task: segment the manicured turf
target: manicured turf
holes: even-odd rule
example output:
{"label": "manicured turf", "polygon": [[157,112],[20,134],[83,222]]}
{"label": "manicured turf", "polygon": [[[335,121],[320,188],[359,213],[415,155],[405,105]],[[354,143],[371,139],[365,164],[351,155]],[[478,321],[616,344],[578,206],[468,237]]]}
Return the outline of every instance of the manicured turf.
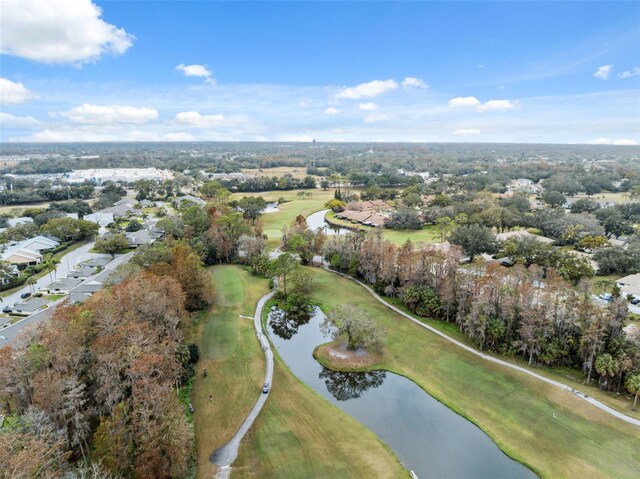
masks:
{"label": "manicured turf", "polygon": [[271,396],[253,428],[243,441],[233,477],[290,479],[311,478],[400,478],[409,476],[390,451],[377,438],[371,431],[329,403],[292,376],[277,356]]}
{"label": "manicured turf", "polygon": [[[294,377],[277,359],[271,396],[256,423],[243,441],[239,457],[234,464],[233,477],[279,478],[334,477],[386,477],[390,478],[405,477],[406,473],[393,455],[371,432],[317,395]],[[212,478],[215,469],[208,461],[209,454],[229,440],[241,424],[260,393],[264,371],[264,357],[257,341],[251,319],[239,318],[239,314],[253,316],[257,300],[268,291],[267,281],[250,275],[239,266],[223,265],[210,269],[216,292],[216,302],[210,314],[199,327],[201,355],[192,396],[198,460],[197,478]],[[205,366],[209,372],[207,378],[203,378],[202,370]],[[213,394],[213,401],[209,401],[209,394]]]}
{"label": "manicured turf", "polygon": [[[261,196],[269,202],[276,201],[280,198],[284,198],[289,202],[279,205],[279,211],[272,213],[264,214],[259,218],[263,226],[263,231],[268,237],[267,247],[271,250],[278,246],[281,240],[283,226],[290,226],[298,215],[306,217],[315,212],[323,209],[325,204],[328,200],[332,199],[334,194],[333,190],[323,191],[320,189],[310,190],[272,191],[256,193],[234,193],[231,199],[239,199],[245,196]],[[304,191],[312,193],[312,197],[308,199],[298,199],[296,194],[300,191]]]}
{"label": "manicured turf", "polygon": [[[409,238],[414,244],[419,242],[432,244],[440,242],[440,234],[436,225],[427,225],[419,230],[398,230],[385,228],[383,231],[384,238],[397,245],[403,245]],[[356,224],[336,218],[334,212],[328,212],[325,217],[332,223],[353,228],[355,227],[364,231],[369,231],[374,228]]]}
{"label": "manicured turf", "polygon": [[366,290],[353,282],[326,271],[315,269],[316,284],[313,297],[326,310],[339,304],[349,303],[365,309],[371,316],[384,325],[387,332],[386,353],[380,366],[410,378],[436,398],[478,425],[495,440],[500,447],[511,456],[531,467],[542,477],[636,478],[640,469],[640,429],[616,419],[566,392],[550,386],[536,379],[477,358],[414,324],[374,300]]}
{"label": "manicured turf", "polygon": [[[213,451],[228,441],[239,427],[257,399],[264,374],[264,357],[255,336],[252,320],[240,318],[239,314],[253,316],[256,301],[268,291],[268,281],[248,276],[240,267],[223,265],[210,269],[216,292],[216,303],[209,314],[199,326],[200,337],[197,341],[201,352],[201,358],[196,367],[196,378],[193,389],[192,402],[195,408],[194,420],[197,450],[197,465],[198,477],[209,478],[213,476],[214,466],[209,463],[208,458]],[[203,378],[203,370],[206,366],[208,373],[207,377]],[[209,401],[209,395],[213,395],[213,400]]]}

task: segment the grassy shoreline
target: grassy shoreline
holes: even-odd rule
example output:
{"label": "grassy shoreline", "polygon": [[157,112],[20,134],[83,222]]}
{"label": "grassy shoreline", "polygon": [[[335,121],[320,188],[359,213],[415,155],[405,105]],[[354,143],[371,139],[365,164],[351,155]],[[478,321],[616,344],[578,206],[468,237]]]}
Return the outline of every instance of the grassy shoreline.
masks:
{"label": "grassy shoreline", "polygon": [[314,270],[316,279],[314,299],[325,311],[338,304],[351,303],[366,310],[373,318],[382,323],[387,331],[387,353],[383,362],[370,369],[383,369],[407,377],[440,402],[475,424],[491,437],[506,454],[525,465],[542,477],[635,477],[640,464],[640,451],[633,446],[640,440],[638,428],[622,422],[573,397],[570,393],[552,388],[538,380],[484,361],[447,343],[436,335],[431,334],[375,301],[364,288],[351,281],[326,271]]}

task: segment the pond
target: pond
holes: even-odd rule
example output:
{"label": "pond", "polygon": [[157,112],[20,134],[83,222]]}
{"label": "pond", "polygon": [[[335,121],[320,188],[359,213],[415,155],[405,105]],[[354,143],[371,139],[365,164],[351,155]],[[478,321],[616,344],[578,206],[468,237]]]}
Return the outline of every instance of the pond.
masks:
{"label": "pond", "polygon": [[326,399],[370,429],[391,448],[406,468],[415,472],[419,479],[431,478],[532,479],[538,477],[524,466],[505,455],[485,433],[472,423],[433,398],[413,382],[399,375],[382,371],[375,371],[364,373],[341,373],[326,369],[313,358],[312,353],[315,347],[330,340],[327,333],[322,331],[320,326],[324,318],[322,311],[316,307],[312,316],[299,321],[286,316],[279,310],[270,311],[267,328],[271,341],[291,371],[300,379]]}
{"label": "pond", "polygon": [[306,218],[306,222],[309,229],[313,231],[317,231],[319,229],[324,229],[325,235],[347,234],[350,230],[346,228],[337,227],[330,224],[325,221],[325,214],[331,210],[326,209],[314,213],[310,215]]}
{"label": "pond", "polygon": [[279,204],[276,202],[269,202],[261,212],[261,213],[265,214],[272,213],[279,211]]}

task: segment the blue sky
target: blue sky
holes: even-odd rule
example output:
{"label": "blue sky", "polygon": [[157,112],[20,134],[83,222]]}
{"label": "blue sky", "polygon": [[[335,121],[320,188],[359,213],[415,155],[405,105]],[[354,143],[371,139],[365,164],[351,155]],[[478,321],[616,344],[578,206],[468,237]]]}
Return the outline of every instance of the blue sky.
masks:
{"label": "blue sky", "polygon": [[635,144],[640,142],[640,2],[335,2],[315,3],[173,2],[4,0],[1,5],[2,51],[0,69],[1,141],[251,140],[390,141],[473,141]]}

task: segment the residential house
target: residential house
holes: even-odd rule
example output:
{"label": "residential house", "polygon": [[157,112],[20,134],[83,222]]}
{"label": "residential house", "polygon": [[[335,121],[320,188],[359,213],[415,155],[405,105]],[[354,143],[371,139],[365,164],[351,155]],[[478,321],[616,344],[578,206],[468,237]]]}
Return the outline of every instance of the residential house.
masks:
{"label": "residential house", "polygon": [[98,212],[87,215],[85,215],[83,219],[91,222],[97,224],[102,227],[105,227],[114,222],[114,213],[105,213],[104,210]]}
{"label": "residential house", "polygon": [[154,242],[154,240],[150,235],[149,231],[143,229],[135,232],[126,233],[126,237],[131,247],[136,248],[140,246],[148,245]]}
{"label": "residential house", "polygon": [[123,202],[102,210],[96,213],[112,213],[114,218],[125,218],[131,215],[136,215],[141,212],[132,205],[127,202]]}
{"label": "residential house", "polygon": [[636,298],[640,299],[640,274],[636,273],[637,274],[632,274],[619,279],[616,282],[617,286],[620,288],[623,295],[631,295]]}
{"label": "residential house", "polygon": [[52,301],[47,299],[34,297],[26,301],[19,303],[12,307],[12,311],[17,313],[30,314],[40,309],[42,309]]}
{"label": "residential house", "polygon": [[40,263],[43,259],[42,253],[57,247],[60,243],[50,238],[43,236],[37,236],[22,241],[9,244],[0,255],[0,259],[18,265],[35,265]]}
{"label": "residential house", "polygon": [[543,243],[551,244],[555,242],[555,240],[543,236],[535,235],[530,233],[526,230],[518,230],[501,233],[496,235],[496,240],[503,242],[515,237],[520,239],[525,238],[530,238]]}
{"label": "residential house", "polygon": [[17,218],[10,218],[6,220],[9,227],[15,227],[20,224],[32,223],[33,219],[29,217],[19,217]]}
{"label": "residential house", "polygon": [[86,266],[70,271],[67,275],[67,277],[77,279],[82,279],[86,278],[95,274],[96,272],[95,268],[87,267]]}
{"label": "residential house", "polygon": [[58,280],[51,284],[46,288],[52,293],[68,294],[74,287],[79,285],[83,280],[69,277]]}
{"label": "residential house", "polygon": [[206,205],[206,202],[200,198],[196,197],[192,195],[184,195],[186,196],[181,196],[176,198],[174,201],[174,206],[179,209],[181,205],[184,201],[188,201],[194,203],[199,206],[203,206]]}

